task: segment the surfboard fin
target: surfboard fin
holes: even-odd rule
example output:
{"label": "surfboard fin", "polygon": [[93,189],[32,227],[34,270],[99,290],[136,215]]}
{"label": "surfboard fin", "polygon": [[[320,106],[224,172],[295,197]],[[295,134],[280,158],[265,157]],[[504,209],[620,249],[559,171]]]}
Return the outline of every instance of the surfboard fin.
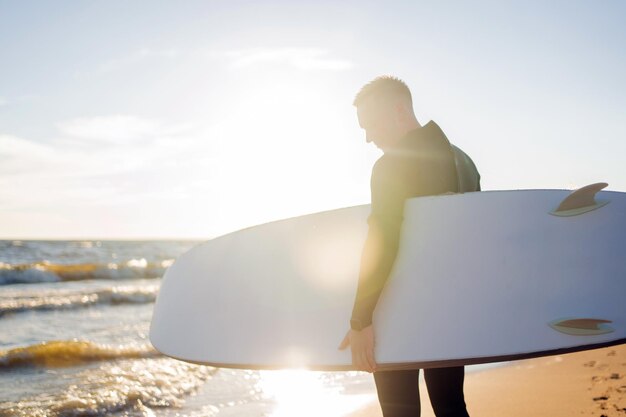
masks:
{"label": "surfboard fin", "polygon": [[586,335],[599,335],[613,332],[615,330],[606,324],[613,322],[609,320],[590,318],[568,318],[566,319],[560,319],[548,323],[553,329],[565,334],[585,336]]}
{"label": "surfboard fin", "polygon": [[595,201],[595,194],[609,185],[603,182],[588,185],[578,189],[573,192],[564,199],[556,209],[550,212],[552,215],[565,217],[579,215],[596,209],[608,204],[609,201]]}

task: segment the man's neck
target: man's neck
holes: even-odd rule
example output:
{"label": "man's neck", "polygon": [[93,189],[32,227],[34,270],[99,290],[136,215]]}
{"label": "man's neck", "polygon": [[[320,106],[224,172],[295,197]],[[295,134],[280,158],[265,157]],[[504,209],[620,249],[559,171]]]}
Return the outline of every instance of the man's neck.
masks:
{"label": "man's neck", "polygon": [[418,128],[421,128],[422,126],[415,117],[409,122],[410,128],[410,130],[414,130]]}
{"label": "man's neck", "polygon": [[406,136],[408,133],[412,131],[422,127],[420,123],[419,123],[417,119],[414,118],[406,122],[404,133],[402,137]]}

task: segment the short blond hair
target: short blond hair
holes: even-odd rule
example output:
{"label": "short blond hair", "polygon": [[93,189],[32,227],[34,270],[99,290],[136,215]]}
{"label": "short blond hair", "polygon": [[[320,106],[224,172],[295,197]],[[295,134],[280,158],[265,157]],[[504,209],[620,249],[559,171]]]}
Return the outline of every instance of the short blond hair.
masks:
{"label": "short blond hair", "polygon": [[357,107],[367,98],[372,97],[379,99],[400,97],[406,99],[412,107],[412,98],[411,93],[406,83],[397,77],[389,75],[384,75],[375,78],[363,86],[354,98],[353,105]]}

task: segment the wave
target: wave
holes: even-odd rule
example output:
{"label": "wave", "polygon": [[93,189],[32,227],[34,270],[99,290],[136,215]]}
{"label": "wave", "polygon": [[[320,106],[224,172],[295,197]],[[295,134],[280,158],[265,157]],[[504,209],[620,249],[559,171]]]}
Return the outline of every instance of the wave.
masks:
{"label": "wave", "polygon": [[6,314],[33,311],[65,310],[100,305],[142,304],[153,303],[156,299],[157,294],[159,289],[159,285],[142,286],[122,286],[88,291],[67,293],[60,293],[12,297],[4,299],[0,298],[0,317]]}
{"label": "wave", "polygon": [[65,341],[50,341],[23,347],[0,351],[0,369],[6,370],[21,367],[33,366],[53,368],[74,366],[91,362],[107,360],[130,358],[148,358],[162,355],[149,344],[132,346],[115,346],[99,344],[93,342],[76,340],[67,340]]}
{"label": "wave", "polygon": [[[98,367],[82,370],[76,374],[67,374],[44,393],[7,401],[0,401],[0,416],[25,417],[131,416],[155,416],[153,409],[157,408],[182,407],[186,396],[194,392],[208,380],[218,369],[190,364],[164,357],[156,358],[129,359],[112,363],[105,363]],[[218,411],[216,407],[207,405],[203,416],[214,416]]]}
{"label": "wave", "polygon": [[93,263],[71,264],[54,264],[47,262],[39,262],[24,264],[9,264],[0,262],[0,285],[5,285],[23,283],[38,283],[68,281],[76,281],[94,279],[100,279],[119,280],[145,278],[158,278],[162,276],[167,268],[174,262],[170,259],[158,262],[148,262],[144,258],[118,263]]}

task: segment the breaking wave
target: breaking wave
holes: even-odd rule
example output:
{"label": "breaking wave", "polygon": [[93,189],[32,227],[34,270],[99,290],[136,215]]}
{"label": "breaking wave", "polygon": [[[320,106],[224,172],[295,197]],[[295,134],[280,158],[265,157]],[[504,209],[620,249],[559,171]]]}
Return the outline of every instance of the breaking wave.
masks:
{"label": "breaking wave", "polygon": [[77,292],[44,294],[36,296],[21,296],[6,298],[0,298],[0,317],[6,314],[33,311],[64,310],[100,305],[141,304],[151,303],[155,301],[159,289],[159,285],[155,284],[146,286],[121,286],[96,290]]}
{"label": "breaking wave", "polygon": [[66,341],[52,341],[0,351],[0,369],[6,370],[19,367],[34,366],[53,368],[74,366],[90,362],[128,358],[143,358],[161,356],[154,348],[148,344],[135,346],[112,346],[77,340],[70,340]]}
{"label": "breaking wave", "polygon": [[[43,394],[37,394],[15,401],[0,402],[0,417],[8,416],[17,417],[69,417],[88,416],[97,417],[101,416],[150,417],[155,415],[153,409],[158,408],[181,407],[186,397],[194,392],[216,372],[215,368],[190,364],[167,358],[155,358],[128,359],[111,363],[105,363],[98,367],[84,370],[72,376],[60,386]],[[217,409],[212,406],[204,416],[216,415]]]}
{"label": "breaking wave", "polygon": [[66,281],[76,281],[94,279],[100,279],[119,280],[145,278],[157,278],[162,276],[167,268],[173,263],[171,259],[159,262],[148,262],[143,258],[141,259],[133,259],[120,263],[94,263],[72,264],[56,264],[45,262],[40,262],[24,264],[9,264],[0,262],[0,285],[27,283],[36,283]]}

